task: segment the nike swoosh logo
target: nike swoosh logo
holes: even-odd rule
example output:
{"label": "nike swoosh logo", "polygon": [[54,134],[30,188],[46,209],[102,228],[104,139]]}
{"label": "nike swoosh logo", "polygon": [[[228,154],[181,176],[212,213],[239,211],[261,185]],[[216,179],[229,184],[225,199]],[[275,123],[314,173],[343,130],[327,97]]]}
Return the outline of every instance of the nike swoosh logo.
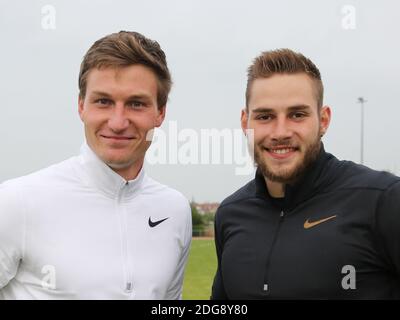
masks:
{"label": "nike swoosh logo", "polygon": [[334,218],[338,216],[336,215],[334,215],[326,218],[311,222],[307,219],[304,224],[304,229],[308,229]]}
{"label": "nike swoosh logo", "polygon": [[151,221],[151,217],[149,217],[148,223],[151,228],[152,226],[152,228],[158,225],[169,218],[169,217],[166,218],[161,220],[155,221],[156,222]]}

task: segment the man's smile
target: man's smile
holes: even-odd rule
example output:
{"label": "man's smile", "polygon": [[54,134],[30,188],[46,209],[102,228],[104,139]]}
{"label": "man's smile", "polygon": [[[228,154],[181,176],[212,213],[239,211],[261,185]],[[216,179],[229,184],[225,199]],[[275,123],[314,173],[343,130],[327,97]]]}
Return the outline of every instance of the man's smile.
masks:
{"label": "man's smile", "polygon": [[136,137],[130,136],[122,136],[106,135],[100,135],[101,137],[106,139],[121,140],[131,140],[135,138]]}
{"label": "man's smile", "polygon": [[282,159],[286,159],[292,156],[295,152],[299,150],[298,148],[289,146],[278,146],[276,147],[262,147],[264,151],[266,151],[272,158],[280,160]]}
{"label": "man's smile", "polygon": [[127,146],[131,144],[133,140],[138,139],[134,136],[129,136],[109,135],[105,135],[101,134],[100,136],[99,134],[100,139],[104,141],[107,145],[117,147],[123,147]]}

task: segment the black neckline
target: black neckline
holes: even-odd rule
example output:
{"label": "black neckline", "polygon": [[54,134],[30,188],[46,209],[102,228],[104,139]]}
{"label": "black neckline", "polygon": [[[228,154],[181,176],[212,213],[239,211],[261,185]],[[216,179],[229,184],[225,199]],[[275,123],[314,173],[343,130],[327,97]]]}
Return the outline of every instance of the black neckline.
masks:
{"label": "black neckline", "polygon": [[323,144],[321,142],[321,147],[317,158],[305,171],[302,177],[293,185],[285,185],[285,198],[274,198],[269,194],[264,177],[259,168],[257,169],[255,177],[256,192],[256,196],[263,198],[269,198],[272,203],[280,205],[287,210],[312,196],[326,181],[329,174],[327,163],[330,159],[335,158],[330,154],[325,152]]}

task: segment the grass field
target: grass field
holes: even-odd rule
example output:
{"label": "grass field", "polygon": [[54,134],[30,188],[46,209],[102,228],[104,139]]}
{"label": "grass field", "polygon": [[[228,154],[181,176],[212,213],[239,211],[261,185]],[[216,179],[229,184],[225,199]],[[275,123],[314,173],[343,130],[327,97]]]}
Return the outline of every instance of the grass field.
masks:
{"label": "grass field", "polygon": [[211,293],[211,288],[217,265],[217,261],[215,251],[214,240],[210,239],[194,238],[192,241],[191,248],[185,274],[183,290],[183,299],[188,300],[192,300],[196,299],[203,300],[209,300]]}

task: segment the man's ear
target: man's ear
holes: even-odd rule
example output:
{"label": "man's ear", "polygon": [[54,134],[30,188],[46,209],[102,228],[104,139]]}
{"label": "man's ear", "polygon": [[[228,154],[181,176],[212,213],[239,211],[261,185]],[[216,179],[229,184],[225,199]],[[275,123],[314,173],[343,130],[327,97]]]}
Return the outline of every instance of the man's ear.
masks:
{"label": "man's ear", "polygon": [[158,114],[156,120],[155,127],[160,127],[163,122],[165,118],[166,112],[166,105],[163,106],[157,109]]}
{"label": "man's ear", "polygon": [[242,108],[242,113],[240,117],[240,124],[241,124],[244,135],[247,136],[247,134],[246,130],[248,129],[249,125],[248,126],[249,118],[249,114],[247,109],[245,107],[243,110]]}
{"label": "man's ear", "polygon": [[80,96],[78,98],[78,112],[81,119],[83,121],[84,104],[84,99]]}
{"label": "man's ear", "polygon": [[320,110],[320,136],[322,137],[327,131],[330,123],[331,117],[331,110],[329,106],[322,106]]}
{"label": "man's ear", "polygon": [[248,113],[246,109],[247,108],[245,108],[241,110],[241,127],[243,131],[244,135],[247,135],[246,129],[247,131],[248,127]]}

